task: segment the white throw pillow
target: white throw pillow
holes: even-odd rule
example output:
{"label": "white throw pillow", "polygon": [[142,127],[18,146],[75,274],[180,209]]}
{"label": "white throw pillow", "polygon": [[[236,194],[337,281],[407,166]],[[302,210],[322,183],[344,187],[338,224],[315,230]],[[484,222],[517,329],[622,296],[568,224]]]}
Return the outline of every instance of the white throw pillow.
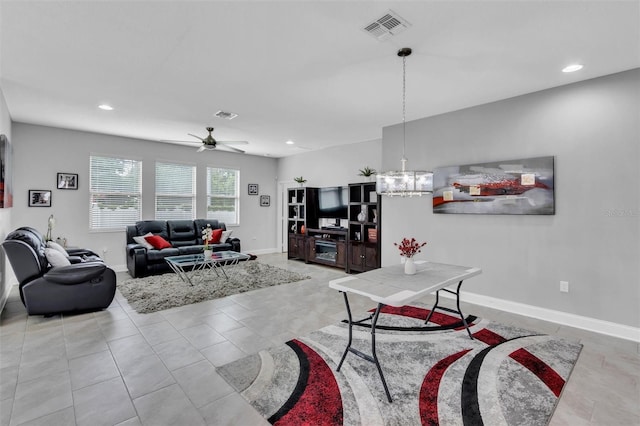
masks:
{"label": "white throw pillow", "polygon": [[59,244],[54,241],[47,241],[47,247],[53,249],[54,249],[59,252],[66,257],[68,256],[68,252]]}
{"label": "white throw pillow", "polygon": [[150,232],[146,234],[147,235],[133,237],[134,241],[139,244],[143,246],[145,248],[149,250],[154,248],[150,243],[146,241],[145,237],[151,236],[154,235]]}
{"label": "white throw pillow", "polygon": [[68,258],[57,250],[53,248],[45,248],[45,255],[49,263],[54,267],[67,266],[71,264]]}
{"label": "white throw pillow", "polygon": [[231,235],[233,231],[234,230],[225,230],[227,231],[223,231],[221,237],[220,242],[224,244]]}

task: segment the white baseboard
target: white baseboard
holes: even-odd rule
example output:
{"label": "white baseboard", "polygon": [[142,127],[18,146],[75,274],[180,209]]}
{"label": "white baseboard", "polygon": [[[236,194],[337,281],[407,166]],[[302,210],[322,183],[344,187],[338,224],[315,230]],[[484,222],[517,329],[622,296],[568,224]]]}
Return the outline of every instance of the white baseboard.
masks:
{"label": "white baseboard", "polygon": [[243,253],[249,253],[257,255],[264,254],[280,253],[279,249],[275,248],[267,248],[265,249],[251,250],[247,251],[243,251]]}
{"label": "white baseboard", "polygon": [[11,290],[11,286],[7,286],[7,288],[4,294],[2,295],[0,295],[0,312],[2,312],[4,308],[8,299],[10,290]]}
{"label": "white baseboard", "polygon": [[10,292],[13,286],[18,285],[18,282],[14,275],[14,277],[9,279],[8,278],[5,289],[5,293],[2,295],[0,295],[0,313],[3,310],[9,297]]}
{"label": "white baseboard", "polygon": [[116,272],[127,272],[128,270],[126,264],[123,264],[119,265],[109,265],[109,268],[113,269]]}
{"label": "white baseboard", "polygon": [[[520,303],[467,292],[461,292],[460,299],[465,302],[539,319],[607,335],[640,343],[640,328],[630,326],[578,315]],[[447,298],[455,299],[455,296],[442,292],[440,295]]]}

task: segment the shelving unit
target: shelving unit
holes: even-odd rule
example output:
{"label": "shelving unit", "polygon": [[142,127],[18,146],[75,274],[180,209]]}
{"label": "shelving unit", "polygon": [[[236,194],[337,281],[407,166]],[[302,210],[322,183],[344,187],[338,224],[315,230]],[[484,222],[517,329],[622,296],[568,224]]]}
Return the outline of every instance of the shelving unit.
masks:
{"label": "shelving unit", "polygon": [[305,233],[308,228],[318,228],[317,205],[318,195],[318,189],[310,187],[288,188],[287,218],[288,240],[288,258],[295,258],[307,261],[307,250],[305,238]]}
{"label": "shelving unit", "polygon": [[381,264],[380,229],[381,207],[380,197],[376,192],[376,186],[375,182],[349,184],[348,249],[347,247],[348,259],[345,272],[362,272],[378,268]]}
{"label": "shelving unit", "polygon": [[318,188],[306,187],[289,188],[287,204],[288,258],[303,260],[307,263],[316,263],[343,268],[347,273],[367,271],[381,267],[380,229],[381,207],[380,197],[376,192],[376,184],[372,182],[348,184],[349,194],[347,228],[332,229],[328,227],[320,228],[318,214]]}

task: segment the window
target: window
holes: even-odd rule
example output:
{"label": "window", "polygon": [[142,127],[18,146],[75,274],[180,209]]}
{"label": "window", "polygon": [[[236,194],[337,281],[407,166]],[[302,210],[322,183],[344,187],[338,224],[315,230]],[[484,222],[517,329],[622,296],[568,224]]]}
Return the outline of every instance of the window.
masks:
{"label": "window", "polygon": [[122,229],[127,225],[133,224],[141,218],[141,173],[142,163],[135,160],[94,156],[90,156],[90,229],[94,230],[117,229]]}
{"label": "window", "polygon": [[156,162],[156,194],[155,217],[158,220],[194,219],[195,205],[195,166],[187,165]]}
{"label": "window", "polygon": [[239,170],[207,167],[207,219],[216,219],[228,225],[235,225],[239,224]]}

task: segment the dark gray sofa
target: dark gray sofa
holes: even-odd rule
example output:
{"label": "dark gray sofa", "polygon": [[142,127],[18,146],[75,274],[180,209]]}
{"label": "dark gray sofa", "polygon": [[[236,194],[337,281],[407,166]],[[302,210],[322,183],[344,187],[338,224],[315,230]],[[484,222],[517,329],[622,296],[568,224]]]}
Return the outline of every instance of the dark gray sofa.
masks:
{"label": "dark gray sofa", "polygon": [[[203,253],[202,231],[208,224],[213,229],[227,230],[225,223],[208,219],[196,219],[194,220],[151,220],[139,221],[134,225],[126,226],[126,252],[128,273],[135,278],[172,271],[164,259],[168,256]],[[170,243],[172,247],[159,250],[155,249],[147,249],[134,241],[134,237],[145,235],[150,232],[155,235],[159,235]],[[210,248],[214,251],[223,251],[228,250],[240,252],[240,240],[236,238],[229,238],[225,241],[222,241],[218,244],[209,244]]]}
{"label": "dark gray sofa", "polygon": [[84,249],[67,250],[70,265],[52,267],[45,256],[46,244],[41,234],[32,227],[22,227],[10,233],[2,244],[18,281],[20,297],[29,315],[50,315],[67,312],[100,310],[108,307],[114,298],[116,287],[116,279],[115,272],[106,266],[94,252]]}

